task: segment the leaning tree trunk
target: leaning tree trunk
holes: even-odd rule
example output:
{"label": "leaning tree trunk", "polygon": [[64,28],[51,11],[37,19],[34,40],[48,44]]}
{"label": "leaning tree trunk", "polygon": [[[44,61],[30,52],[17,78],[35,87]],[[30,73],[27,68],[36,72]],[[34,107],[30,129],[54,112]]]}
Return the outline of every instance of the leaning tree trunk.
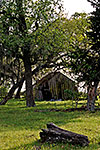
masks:
{"label": "leaning tree trunk", "polygon": [[6,104],[8,100],[12,98],[15,91],[20,85],[23,81],[24,83],[24,76],[18,83],[14,84],[8,93],[5,97],[0,103],[0,105],[5,105]]}
{"label": "leaning tree trunk", "polygon": [[[22,77],[18,83],[14,84],[12,88],[11,88],[9,92],[5,97],[0,103],[0,105],[5,105],[6,104],[8,100],[12,98],[14,93],[17,88],[19,88],[20,85],[25,81],[25,77]],[[39,66],[32,71],[32,75],[39,71],[40,66],[39,68]],[[43,68],[47,67],[47,64],[44,64],[44,66],[43,64],[41,68]],[[33,87],[32,86],[32,88],[33,88]]]}
{"label": "leaning tree trunk", "polygon": [[30,56],[29,58],[27,54],[26,57],[24,54],[24,60],[25,74],[26,88],[26,106],[29,107],[34,107],[35,106],[35,102],[33,98],[33,92],[32,79],[32,72],[31,67]]}
{"label": "leaning tree trunk", "polygon": [[19,86],[17,92],[15,96],[16,100],[18,97],[20,100],[20,94],[23,84],[24,80],[23,79]]}

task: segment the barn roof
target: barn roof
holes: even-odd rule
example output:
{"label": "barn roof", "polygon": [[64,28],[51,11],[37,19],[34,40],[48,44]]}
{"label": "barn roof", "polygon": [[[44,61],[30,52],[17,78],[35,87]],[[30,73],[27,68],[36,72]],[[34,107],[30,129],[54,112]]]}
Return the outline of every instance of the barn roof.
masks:
{"label": "barn roof", "polygon": [[65,75],[63,73],[59,72],[52,72],[50,73],[49,73],[42,78],[43,79],[38,80],[36,84],[40,84],[38,85],[42,84],[47,81],[54,77],[54,76],[59,75],[61,74],[62,76],[68,80],[69,80],[74,83],[75,83],[75,82]]}

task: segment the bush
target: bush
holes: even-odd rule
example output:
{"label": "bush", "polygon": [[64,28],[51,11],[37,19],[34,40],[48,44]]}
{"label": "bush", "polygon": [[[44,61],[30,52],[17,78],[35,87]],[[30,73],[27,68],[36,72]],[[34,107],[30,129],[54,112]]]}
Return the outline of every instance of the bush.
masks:
{"label": "bush", "polygon": [[0,99],[1,99],[7,94],[8,90],[8,88],[4,86],[0,86]]}
{"label": "bush", "polygon": [[68,89],[67,89],[65,90],[64,91],[65,95],[69,98],[67,99],[77,99],[79,97],[79,93]]}

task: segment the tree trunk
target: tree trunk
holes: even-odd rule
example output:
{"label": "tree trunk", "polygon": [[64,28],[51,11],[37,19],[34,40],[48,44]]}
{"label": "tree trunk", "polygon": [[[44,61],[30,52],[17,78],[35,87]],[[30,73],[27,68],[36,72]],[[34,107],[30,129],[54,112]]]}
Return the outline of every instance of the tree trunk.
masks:
{"label": "tree trunk", "polygon": [[97,93],[97,89],[99,82],[97,80],[95,83],[94,81],[94,85],[95,91],[94,89],[94,94],[91,105],[91,110],[92,112],[95,111],[95,102]]}
{"label": "tree trunk", "polygon": [[27,54],[25,57],[24,55],[24,60],[25,74],[26,88],[26,106],[29,107],[34,107],[35,105],[35,103],[33,97],[33,92],[32,79],[32,72],[31,67],[30,56],[29,58]]}
{"label": "tree trunk", "polygon": [[90,98],[89,94],[90,88],[90,84],[87,89],[88,96],[87,97],[87,110],[90,111]]}
{"label": "tree trunk", "polygon": [[6,97],[5,95],[5,97],[0,103],[0,105],[5,105],[6,104],[8,100],[12,98],[15,91],[19,86],[23,81],[24,83],[24,76],[18,83],[14,84],[8,93]]}
{"label": "tree trunk", "polygon": [[88,146],[89,145],[89,141],[87,136],[79,134],[69,131],[62,129],[56,126],[55,124],[51,123],[49,124],[47,124],[47,128],[49,129],[42,129],[42,132],[40,132],[40,135],[42,142],[46,142],[44,141],[52,143],[58,142],[69,143],[76,145],[84,146]]}
{"label": "tree trunk", "polygon": [[[98,86],[99,82],[99,81],[95,81],[94,84],[94,86],[92,90],[91,89],[91,87],[89,87],[88,91],[88,95],[87,106],[87,110],[90,110],[88,111],[94,112],[95,110],[95,103],[96,95],[97,91],[96,93],[97,89]],[[89,93],[90,89],[92,91]]]}
{"label": "tree trunk", "polygon": [[19,98],[20,100],[20,94],[23,84],[24,80],[23,79],[19,86],[17,92],[15,96],[15,99]]}

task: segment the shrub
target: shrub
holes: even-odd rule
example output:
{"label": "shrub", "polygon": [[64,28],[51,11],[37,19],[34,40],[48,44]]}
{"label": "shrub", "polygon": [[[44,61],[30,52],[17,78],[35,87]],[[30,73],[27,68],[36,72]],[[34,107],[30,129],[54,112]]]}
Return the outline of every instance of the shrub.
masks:
{"label": "shrub", "polygon": [[64,91],[65,95],[69,98],[67,99],[77,99],[79,97],[79,93],[68,89],[67,89],[65,90]]}
{"label": "shrub", "polygon": [[0,99],[1,99],[7,94],[8,90],[8,88],[4,86],[0,86]]}

